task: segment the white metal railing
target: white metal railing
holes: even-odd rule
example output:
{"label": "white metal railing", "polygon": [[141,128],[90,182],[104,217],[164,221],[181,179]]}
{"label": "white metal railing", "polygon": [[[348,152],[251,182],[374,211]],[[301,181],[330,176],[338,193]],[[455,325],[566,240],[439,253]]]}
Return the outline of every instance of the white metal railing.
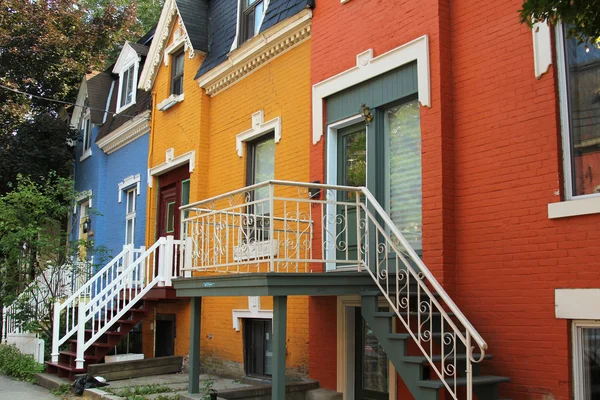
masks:
{"label": "white metal railing", "polygon": [[8,335],[25,333],[24,325],[33,320],[42,321],[48,320],[51,310],[50,305],[57,299],[68,297],[80,287],[89,278],[93,261],[72,261],[57,268],[49,266],[30,283],[9,306],[5,306],[3,310],[3,338],[5,342]]}
{"label": "white metal railing", "polygon": [[[452,398],[458,399],[458,360],[466,358],[466,392],[468,400],[472,400],[472,363],[483,361],[487,344],[435,278],[384,209],[366,188],[279,181],[267,181],[182,207],[182,229],[185,245],[183,276],[188,276],[197,270],[221,273],[282,272],[307,272],[347,268],[368,272],[396,315],[413,339]],[[433,341],[434,333],[439,333],[441,343],[437,345]]]}
{"label": "white metal railing", "polygon": [[[179,254],[183,254],[181,242],[171,236],[159,238],[149,249],[135,249],[131,246],[125,246],[122,252],[118,255],[95,275],[77,292],[64,302],[55,304],[52,352],[52,362],[58,362],[59,348],[76,333],[77,337],[76,368],[81,370],[84,366],[84,355],[86,350],[141,300],[148,291],[158,285],[170,285],[179,265]],[[61,315],[65,315],[64,326],[61,333]],[[86,336],[86,328],[90,334]],[[84,293],[90,293],[87,298]]]}

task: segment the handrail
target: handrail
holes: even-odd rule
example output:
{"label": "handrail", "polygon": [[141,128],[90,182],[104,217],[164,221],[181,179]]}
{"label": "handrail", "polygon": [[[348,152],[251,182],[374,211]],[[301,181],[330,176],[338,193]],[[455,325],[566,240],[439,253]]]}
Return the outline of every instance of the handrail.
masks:
{"label": "handrail", "polygon": [[421,272],[448,306],[450,310],[455,316],[465,327],[482,350],[487,350],[488,347],[485,341],[446,292],[433,275],[398,229],[391,219],[368,189],[364,187],[360,187],[361,191],[372,207],[376,210],[379,217],[384,221],[386,225],[394,235],[402,244],[413,260],[419,267]]}

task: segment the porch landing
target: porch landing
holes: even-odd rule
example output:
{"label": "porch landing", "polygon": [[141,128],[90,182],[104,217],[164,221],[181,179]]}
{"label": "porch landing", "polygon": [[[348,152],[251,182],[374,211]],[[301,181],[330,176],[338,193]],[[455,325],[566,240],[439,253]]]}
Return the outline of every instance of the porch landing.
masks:
{"label": "porch landing", "polygon": [[270,272],[266,273],[249,273],[207,276],[207,275],[188,278],[178,278],[173,280],[173,286],[176,290],[178,297],[242,296],[292,296],[297,295],[320,296],[345,295],[358,294],[363,291],[373,289],[375,284],[371,276],[366,272],[349,271],[351,272],[283,273]]}

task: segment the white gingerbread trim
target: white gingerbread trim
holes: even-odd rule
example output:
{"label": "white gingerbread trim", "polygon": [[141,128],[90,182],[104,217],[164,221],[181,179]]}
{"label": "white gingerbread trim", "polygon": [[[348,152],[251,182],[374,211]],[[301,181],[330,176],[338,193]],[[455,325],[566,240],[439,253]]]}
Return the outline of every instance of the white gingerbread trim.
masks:
{"label": "white gingerbread trim", "polygon": [[185,165],[186,163],[189,164],[189,172],[192,173],[194,169],[195,163],[195,150],[190,151],[175,157],[173,148],[166,149],[165,162],[154,167],[148,170],[148,186],[152,187],[153,176],[158,176],[163,174],[178,167]]}
{"label": "white gingerbread trim", "polygon": [[535,23],[532,30],[534,58],[534,71],[536,79],[540,79],[542,75],[548,71],[552,63],[552,49],[551,32],[548,23],[546,21]]}
{"label": "white gingerbread trim", "polygon": [[311,9],[306,9],[295,15],[257,35],[229,54],[228,59],[198,78],[197,81],[200,87],[205,89],[206,93],[211,97],[226,89],[266,64],[271,60],[285,53],[310,38],[312,13]]}
{"label": "white gingerbread trim", "polygon": [[241,331],[240,323],[240,319],[244,318],[265,319],[273,319],[273,310],[260,310],[260,296],[248,296],[248,310],[242,310],[236,309],[232,310],[233,328],[237,331]]}
{"label": "white gingerbread trim", "polygon": [[[152,89],[166,45],[171,35],[171,29],[174,23],[175,16],[180,14],[175,0],[166,0],[162,10],[156,30],[154,38],[150,46],[144,67],[140,76],[139,83],[139,88],[149,92]],[[182,36],[186,47],[186,51],[189,51],[188,56],[191,59],[195,57],[196,52],[192,45],[184,25],[183,21],[179,16],[178,21],[183,33]],[[206,53],[198,51],[202,54]]]}
{"label": "white gingerbread trim", "polygon": [[139,173],[134,176],[132,175],[127,177],[121,182],[118,185],[118,203],[122,203],[122,192],[125,190],[130,188],[135,185],[136,187],[136,195],[139,196],[141,187],[141,177]]}
{"label": "white gingerbread trim", "polygon": [[150,127],[149,123],[150,115],[150,110],[147,110],[121,126],[109,134],[98,141],[97,144],[104,153],[110,154],[134,141],[148,132]]}
{"label": "white gingerbread trim", "polygon": [[236,149],[239,157],[243,157],[243,143],[257,138],[270,132],[274,132],[275,143],[279,143],[281,139],[281,117],[277,117],[267,122],[264,122],[264,110],[260,110],[252,114],[252,128],[246,131],[236,135]]}
{"label": "white gingerbread trim", "polygon": [[324,133],[323,112],[323,100],[327,97],[380,75],[412,62],[417,62],[418,87],[418,98],[422,106],[431,107],[430,82],[429,47],[428,36],[424,35],[410,42],[396,48],[377,57],[373,57],[373,50],[371,49],[357,55],[357,65],[352,68],[332,77],[313,85],[312,102],[313,118],[312,122],[313,136],[313,144],[317,144]]}

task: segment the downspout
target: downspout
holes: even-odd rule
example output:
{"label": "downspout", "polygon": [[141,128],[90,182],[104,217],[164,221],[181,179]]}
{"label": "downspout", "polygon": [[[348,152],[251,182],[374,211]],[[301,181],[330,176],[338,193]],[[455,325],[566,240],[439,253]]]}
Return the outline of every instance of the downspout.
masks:
{"label": "downspout", "polygon": [[[148,165],[148,174],[147,179],[148,179],[146,215],[146,226],[149,227],[148,222],[152,218],[150,218],[153,211],[152,204],[152,197],[153,193],[154,185],[150,186],[151,181],[153,178],[150,174],[150,170],[153,153],[154,138],[155,128],[155,113],[156,111],[154,107],[156,103],[157,94],[156,91],[152,91],[152,97],[150,129],[149,145],[147,167]],[[150,229],[146,229],[146,244],[150,245],[152,241],[152,237],[150,235]],[[154,232],[156,229],[156,224],[154,224]],[[153,237],[156,237],[156,233],[155,231]]]}

